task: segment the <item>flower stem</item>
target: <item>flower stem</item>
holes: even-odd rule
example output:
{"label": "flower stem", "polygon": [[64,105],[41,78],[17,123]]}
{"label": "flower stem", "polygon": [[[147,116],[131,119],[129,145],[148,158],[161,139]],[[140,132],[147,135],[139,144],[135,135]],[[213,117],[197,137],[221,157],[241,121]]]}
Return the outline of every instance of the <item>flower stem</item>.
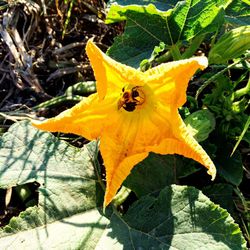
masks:
{"label": "flower stem", "polygon": [[178,45],[174,44],[171,46],[170,53],[172,54],[173,58],[175,61],[183,59],[182,58],[181,53],[180,53]]}
{"label": "flower stem", "polygon": [[205,36],[206,35],[202,34],[196,37],[192,40],[191,44],[182,55],[182,59],[186,59],[191,57],[196,51],[199,47],[203,40],[204,40]]}
{"label": "flower stem", "polygon": [[234,98],[237,99],[243,96],[244,95],[250,95],[250,77],[246,86],[240,89],[235,91]]}

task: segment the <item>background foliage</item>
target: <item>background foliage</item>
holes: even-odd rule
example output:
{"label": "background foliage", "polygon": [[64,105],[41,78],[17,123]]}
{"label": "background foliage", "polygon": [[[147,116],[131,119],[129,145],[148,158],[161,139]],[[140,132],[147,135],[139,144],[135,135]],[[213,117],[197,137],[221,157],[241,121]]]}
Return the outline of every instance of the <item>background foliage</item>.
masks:
{"label": "background foliage", "polygon": [[[50,18],[48,4],[39,8],[36,2],[18,2],[14,4],[2,1],[0,8],[1,12],[11,13],[15,20],[10,19],[10,27],[6,23],[6,14],[1,17],[2,54],[6,57],[2,59],[1,68],[4,73],[0,84],[6,84],[12,79],[18,89],[6,96],[7,85],[2,85],[1,119],[0,158],[0,195],[2,200],[1,215],[0,243],[2,248],[63,249],[133,249],[137,248],[178,249],[200,249],[204,246],[209,249],[247,249],[250,240],[249,191],[249,178],[250,174],[249,155],[250,132],[249,103],[250,87],[249,72],[250,4],[248,0],[193,1],[172,1],[129,0],[125,1],[110,1],[107,9],[105,3],[66,1],[62,3],[55,1],[53,10],[55,15],[61,18],[60,24],[55,21],[42,23],[50,38],[41,39],[42,32],[38,30],[36,36],[32,37],[29,28],[41,18],[45,20]],[[218,170],[218,176],[213,184],[202,167],[194,161],[175,155],[163,156],[152,154],[133,169],[111,206],[102,212],[105,176],[98,150],[98,142],[91,142],[69,135],[54,135],[36,130],[26,121],[17,121],[28,116],[40,115],[50,117],[95,92],[95,82],[90,68],[86,61],[84,46],[89,37],[94,37],[97,44],[116,60],[144,71],[161,63],[204,54],[209,58],[209,68],[203,72],[198,72],[189,84],[187,104],[179,110],[186,124],[213,160]],[[10,38],[17,45],[18,33],[23,43],[16,53],[8,42]],[[17,103],[17,95],[22,101],[21,111],[8,103]],[[22,28],[18,28],[23,16],[30,21]],[[51,41],[55,39],[62,42],[61,46]],[[32,54],[31,47],[36,47],[36,54]],[[34,63],[27,67],[28,58]],[[24,104],[30,108],[23,110]]]}

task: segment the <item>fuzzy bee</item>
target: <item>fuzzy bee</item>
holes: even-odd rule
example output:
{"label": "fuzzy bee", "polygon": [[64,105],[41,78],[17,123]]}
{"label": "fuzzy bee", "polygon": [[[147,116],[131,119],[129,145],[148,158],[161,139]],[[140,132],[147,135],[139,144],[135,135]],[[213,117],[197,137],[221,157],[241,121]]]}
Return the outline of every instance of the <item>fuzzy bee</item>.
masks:
{"label": "fuzzy bee", "polygon": [[144,101],[145,100],[145,96],[140,86],[136,86],[129,90],[125,90],[125,89],[123,86],[122,93],[123,91],[122,96],[119,100],[118,103],[118,109],[119,111],[122,107],[123,108],[127,111],[130,112],[134,111],[137,105],[141,105]]}

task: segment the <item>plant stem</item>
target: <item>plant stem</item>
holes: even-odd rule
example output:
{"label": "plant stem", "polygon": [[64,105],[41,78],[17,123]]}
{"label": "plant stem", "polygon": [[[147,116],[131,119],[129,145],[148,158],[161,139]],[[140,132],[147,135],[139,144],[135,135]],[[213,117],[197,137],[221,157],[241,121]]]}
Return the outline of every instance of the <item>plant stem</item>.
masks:
{"label": "plant stem", "polygon": [[172,58],[172,53],[171,55],[170,51],[167,51],[167,52],[155,59],[155,63],[156,62],[159,64],[167,62]]}
{"label": "plant stem", "polygon": [[195,97],[195,98],[197,101],[198,97],[203,90],[211,83],[216,80],[219,76],[223,74],[229,69],[233,67],[239,63],[243,62],[245,60],[249,57],[249,54],[246,55],[246,56],[229,65],[225,68],[214,75],[206,81],[203,84],[197,91]]}
{"label": "plant stem", "polygon": [[234,98],[237,99],[243,96],[244,95],[250,95],[250,76],[248,82],[246,86],[240,89],[235,91]]}
{"label": "plant stem", "polygon": [[197,50],[204,39],[205,38],[205,34],[202,34],[194,38],[191,44],[182,55],[182,59],[190,58],[196,51]]}
{"label": "plant stem", "polygon": [[127,198],[131,192],[132,191],[128,188],[124,186],[121,187],[121,188],[114,198],[112,202],[115,207],[116,207],[122,204]]}
{"label": "plant stem", "polygon": [[175,61],[183,59],[182,58],[181,53],[180,53],[178,45],[174,44],[171,46],[170,53],[172,54],[173,58]]}
{"label": "plant stem", "polygon": [[49,108],[60,105],[61,104],[65,102],[71,102],[76,103],[82,100],[84,97],[77,95],[62,95],[64,96],[59,96],[52,99],[44,102],[40,104],[36,105],[38,106],[33,107],[33,110],[36,110],[44,108]]}

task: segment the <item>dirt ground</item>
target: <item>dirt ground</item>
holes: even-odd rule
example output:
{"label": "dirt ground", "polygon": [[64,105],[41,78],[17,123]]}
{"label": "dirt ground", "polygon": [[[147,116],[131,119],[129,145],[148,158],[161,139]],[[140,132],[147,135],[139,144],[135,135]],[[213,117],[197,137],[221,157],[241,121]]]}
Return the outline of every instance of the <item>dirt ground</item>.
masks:
{"label": "dirt ground", "polygon": [[121,25],[111,26],[107,26],[104,22],[105,16],[106,2],[99,0],[77,1],[69,0],[67,4],[62,1],[32,1],[18,0],[0,5],[0,32],[1,36],[0,47],[0,111],[7,111],[26,110],[38,104],[55,96],[62,95],[68,87],[80,81],[93,80],[93,74],[85,53],[85,46],[87,39],[92,38],[104,50],[111,45],[114,37],[123,30]]}

